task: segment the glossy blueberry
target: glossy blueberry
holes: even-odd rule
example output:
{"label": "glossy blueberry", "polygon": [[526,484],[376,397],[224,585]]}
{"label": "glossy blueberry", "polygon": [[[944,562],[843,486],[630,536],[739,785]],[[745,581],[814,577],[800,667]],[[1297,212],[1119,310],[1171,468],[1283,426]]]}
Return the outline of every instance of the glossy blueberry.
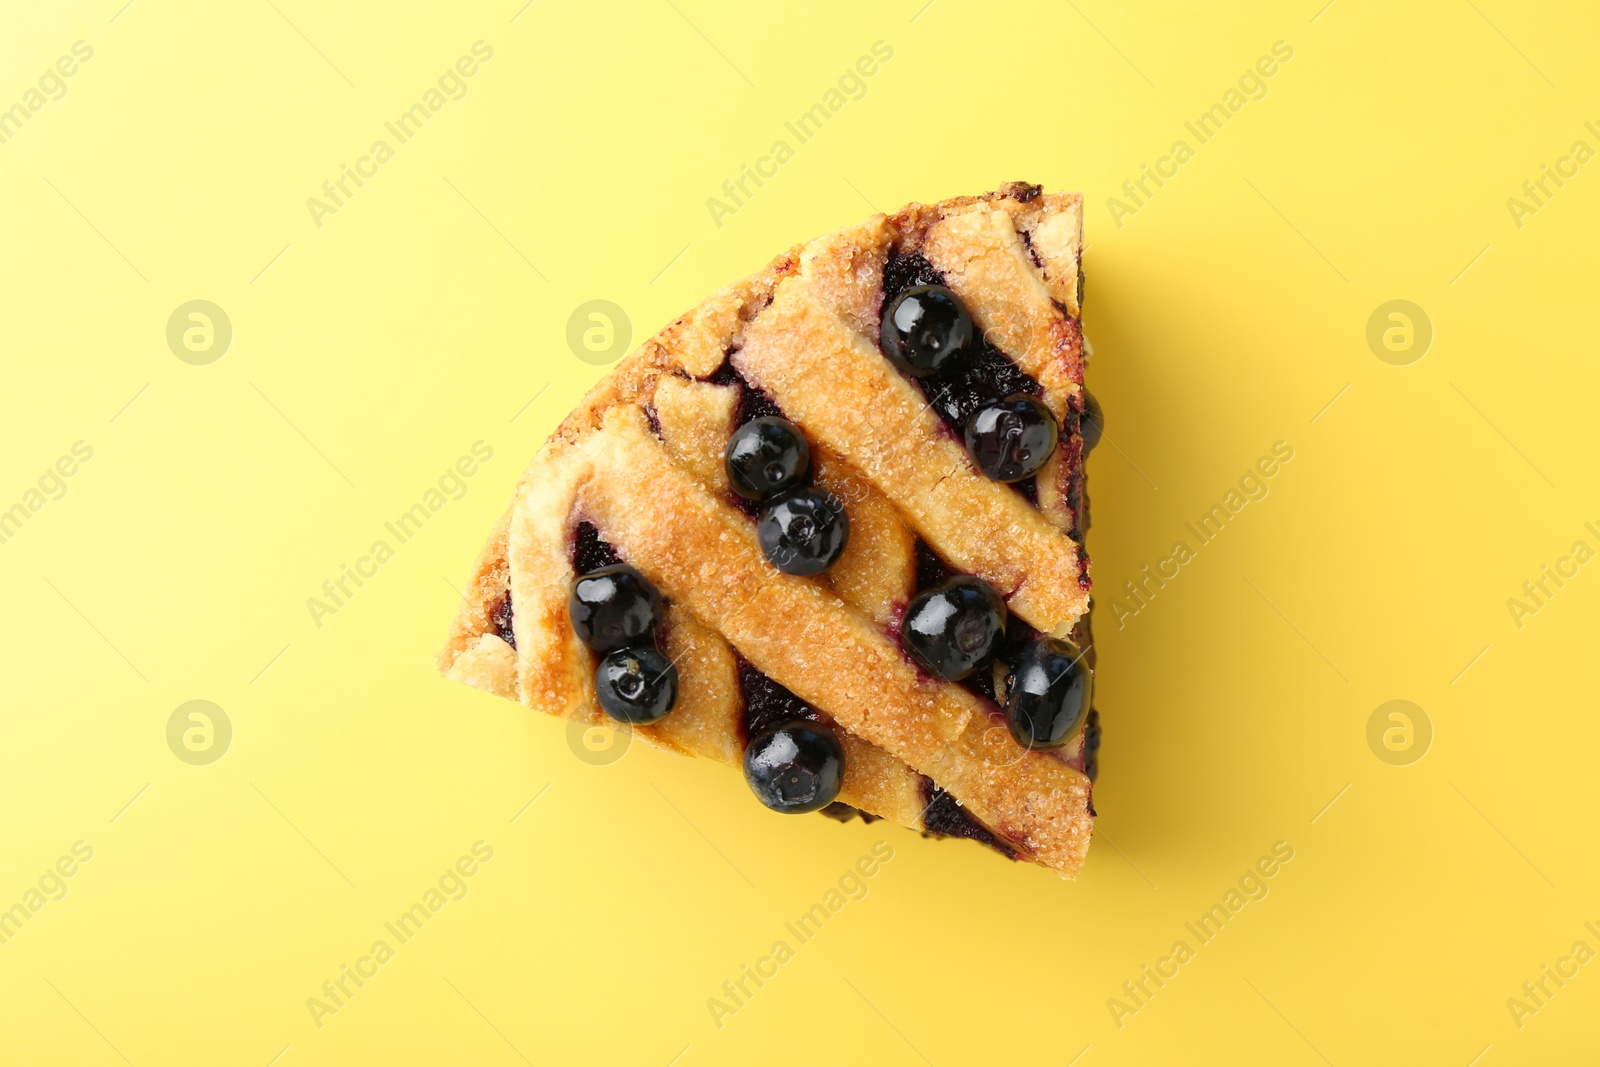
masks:
{"label": "glossy blueberry", "polygon": [[651,583],[632,567],[619,563],[583,575],[575,583],[568,603],[569,615],[574,631],[583,642],[597,651],[606,652],[639,642],[663,619],[661,598]]}
{"label": "glossy blueberry", "polygon": [[1026,646],[1018,658],[1009,678],[1006,714],[1010,733],[1018,743],[1029,748],[1052,748],[1064,744],[1085,720],[1090,703],[1093,673],[1079,651],[1069,643],[1044,636]]}
{"label": "glossy blueberry", "polygon": [[920,285],[909,289],[893,300],[884,311],[880,326],[880,347],[885,354],[910,374],[920,377],[932,375],[960,361],[971,347],[974,331],[971,316],[958,296],[943,285]]}
{"label": "glossy blueberry", "polygon": [[670,712],[677,696],[678,677],[675,665],[661,652],[649,644],[616,649],[605,656],[596,668],[595,685],[597,699],[607,714],[619,721],[637,724],[655,723]]}
{"label": "glossy blueberry", "polygon": [[1003,400],[991,401],[980,408],[968,419],[965,429],[966,447],[972,459],[988,477],[1001,482],[1016,482],[1032,476],[1040,470],[1056,448],[1060,430],[1054,416],[1039,400],[1025,394],[1014,394]]}
{"label": "glossy blueberry", "polygon": [[815,487],[790,491],[773,500],[762,512],[757,524],[758,539],[766,559],[778,570],[788,574],[806,576],[822,573],[836,562],[847,544],[849,535],[849,520],[842,503],[831,492]]}
{"label": "glossy blueberry", "polygon": [[769,416],[755,419],[740,427],[730,438],[725,455],[725,467],[731,486],[740,496],[750,500],[765,500],[802,484],[809,470],[810,452],[807,441],[796,426],[783,418]]}
{"label": "glossy blueberry", "polygon": [[987,582],[971,576],[955,576],[919,594],[908,605],[903,622],[901,636],[903,647],[916,662],[935,675],[950,681],[964,679],[997,652],[1004,639],[1008,612],[1003,599]]}
{"label": "glossy blueberry", "polygon": [[844,768],[844,756],[839,742],[830,729],[819,723],[797,719],[759,733],[750,740],[744,755],[745,774],[752,790],[765,806],[781,813],[804,813],[819,810],[835,800],[839,791]]}

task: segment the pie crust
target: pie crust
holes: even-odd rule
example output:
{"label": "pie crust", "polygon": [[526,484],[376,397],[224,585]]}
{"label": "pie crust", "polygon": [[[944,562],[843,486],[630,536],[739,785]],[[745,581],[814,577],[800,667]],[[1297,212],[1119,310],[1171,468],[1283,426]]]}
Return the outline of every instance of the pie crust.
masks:
{"label": "pie crust", "polygon": [[[984,693],[919,671],[899,647],[898,622],[929,554],[950,571],[977,575],[1001,592],[1011,613],[1039,632],[1075,639],[1091,655],[1081,421],[1086,403],[1080,312],[1082,196],[1013,183],[991,194],[907,207],[788,250],[755,274],[718,292],[640,346],[591,391],[539,451],[485,546],[438,666],[446,676],[567,719],[610,724],[593,695],[595,656],[575,635],[567,616],[578,527],[584,523],[658,588],[669,603],[660,641],[679,671],[678,704],[656,725],[624,727],[656,745],[740,767],[745,743],[741,664],[759,671],[816,709],[839,737],[846,757],[841,804],[916,829],[971,837],[1069,876],[1080,869],[1090,836],[1097,716],[1062,749],[1030,750],[1013,741],[999,707]],[[919,255],[965,303],[984,339],[1026,373],[1061,426],[1060,444],[1027,493],[985,477],[919,385],[888,361],[876,346],[888,264]],[[723,465],[724,448],[753,389],[768,397],[811,441],[813,479],[844,502],[852,532],[834,568],[812,579],[778,572],[762,556],[752,520],[730,491]]]}

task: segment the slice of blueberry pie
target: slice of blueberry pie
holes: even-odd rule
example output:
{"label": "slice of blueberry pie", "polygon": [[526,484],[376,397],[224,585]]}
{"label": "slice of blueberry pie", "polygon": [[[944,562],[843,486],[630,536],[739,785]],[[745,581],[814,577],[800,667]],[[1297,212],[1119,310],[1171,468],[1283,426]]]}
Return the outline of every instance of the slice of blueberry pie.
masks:
{"label": "slice of blueberry pie", "polygon": [[658,745],[740,767],[756,800],[777,812],[888,819],[926,833],[970,838],[1070,876],[1080,869],[1089,840],[1099,723],[1093,707],[1083,456],[1097,435],[1098,414],[1083,386],[1081,197],[1014,182],[991,194],[909,207],[790,249],[759,272],[717,293],[641,346],[598,384],[539,451],[481,556],[440,665],[445,675],[558,716],[626,729]]}

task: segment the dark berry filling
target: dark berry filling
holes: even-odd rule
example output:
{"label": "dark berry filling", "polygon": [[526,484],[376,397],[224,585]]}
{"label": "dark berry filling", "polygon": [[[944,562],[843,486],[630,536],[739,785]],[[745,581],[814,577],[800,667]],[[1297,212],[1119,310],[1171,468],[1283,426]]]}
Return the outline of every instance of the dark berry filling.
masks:
{"label": "dark berry filling", "polygon": [[705,381],[711,384],[722,386],[735,385],[741,390],[735,423],[736,429],[759,417],[783,417],[782,411],[767,393],[745,380],[734,366],[730,358],[725,360]]}
{"label": "dark berry filling", "polygon": [[738,675],[743,703],[741,728],[744,740],[793,720],[821,721],[821,716],[817,709],[756,668],[741,656],[736,655]]}
{"label": "dark berry filling", "polygon": [[1016,393],[1034,396],[1040,395],[1042,390],[1038,383],[1008,358],[983,341],[974,341],[972,358],[952,370],[934,377],[915,379],[934,411],[958,440],[963,440],[968,419],[985,405]]}
{"label": "dark berry filling", "polygon": [[745,385],[744,381],[732,364],[731,357],[735,349],[730,347],[726,352],[724,360],[713,373],[703,380],[710,384],[724,386],[734,384]]}
{"label": "dark berry filling", "polygon": [[1039,638],[1040,632],[1014,614],[1008,617],[1005,639],[998,657],[1004,662],[1014,662],[1024,648]]}
{"label": "dark berry filling", "polygon": [[925,805],[922,819],[924,827],[929,833],[946,836],[966,838],[992,847],[1008,858],[1016,859],[1016,851],[976,820],[953,796],[941,789],[925,776],[920,782]]}
{"label": "dark berry filling", "polygon": [[934,378],[918,380],[931,405],[958,439],[962,437],[967,419],[985,404],[1018,393],[1033,396],[1043,395],[1040,384],[1006,356],[979,338],[973,342],[973,355],[969,361]]}
{"label": "dark berry filling", "polygon": [[[1019,231],[1019,236],[1023,245],[1027,252],[1031,261],[1036,268],[1043,269],[1044,265],[1042,260],[1035,248],[1031,239],[1031,235],[1027,230]],[[1052,301],[1059,307],[1059,302]]]}
{"label": "dark berry filling", "polygon": [[866,825],[879,821],[880,817],[842,802],[836,801],[822,808],[819,813],[843,823],[847,823],[858,816]]}
{"label": "dark berry filling", "polygon": [[1102,407],[1094,395],[1086,389],[1083,392],[1083,411],[1079,418],[1078,426],[1082,439],[1082,450],[1085,455],[1096,446],[1102,437],[1104,424],[1104,415]]}
{"label": "dark berry filling", "polygon": [[1097,776],[1098,766],[1098,753],[1101,741],[1101,729],[1098,712],[1091,707],[1085,728],[1083,755],[1083,771],[1092,783]]}
{"label": "dark berry filling", "polygon": [[916,543],[916,592],[922,592],[942,583],[955,573],[937,556],[925,542],[919,538]]}
{"label": "dark berry filling", "polygon": [[737,426],[742,426],[757,418],[770,417],[783,418],[783,412],[769,394],[741,379],[742,391],[737,416]]}
{"label": "dark berry filling", "polygon": [[588,521],[580,521],[576,528],[573,543],[573,568],[580,575],[622,562],[614,547],[603,539],[596,528]]}
{"label": "dark berry filling", "polygon": [[910,288],[923,285],[945,285],[944,276],[922,255],[917,252],[902,254],[892,252],[884,267],[883,280],[884,296],[886,304]]}
{"label": "dark berry filling", "polygon": [[967,690],[992,702],[998,704],[998,700],[994,677],[994,664],[990,664],[978,670],[960,683]]}
{"label": "dark berry filling", "polygon": [[514,649],[516,645],[513,622],[514,616],[511,594],[509,590],[490,608],[490,621],[494,633]]}
{"label": "dark berry filling", "polygon": [[1002,188],[1005,195],[1022,203],[1027,203],[1038,197],[1042,191],[1042,186],[1024,182],[1009,182]]}
{"label": "dark berry filling", "polygon": [[786,813],[817,811],[844,823],[859,814],[868,824],[878,818],[835,800],[844,772],[844,752],[836,734],[816,708],[761,671],[735,652],[739,682],[743,704],[740,724],[745,750],[744,767],[748,784],[767,807]]}

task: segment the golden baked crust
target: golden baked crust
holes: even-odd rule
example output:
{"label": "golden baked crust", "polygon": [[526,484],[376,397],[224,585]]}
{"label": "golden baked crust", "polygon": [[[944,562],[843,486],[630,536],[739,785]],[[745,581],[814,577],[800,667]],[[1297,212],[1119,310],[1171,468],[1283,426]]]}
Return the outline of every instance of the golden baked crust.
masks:
{"label": "golden baked crust", "polygon": [[[1066,636],[1088,615],[1087,563],[1073,535],[1081,517],[1082,341],[1078,326],[1082,198],[1013,184],[996,193],[909,207],[791,249],[754,275],[717,293],[646,342],[592,390],[542,447],[485,547],[439,664],[445,675],[559,716],[606,724],[593,692],[594,654],[575,636],[567,616],[575,526],[587,522],[669,599],[662,646],[679,668],[679,699],[672,713],[654,725],[631,728],[654,744],[738,766],[743,754],[740,659],[818,709],[839,735],[846,757],[841,802],[919,830],[936,792],[953,799],[968,821],[1007,850],[1070,876],[1082,865],[1092,817],[1082,731],[1062,750],[1028,750],[1012,741],[993,703],[916,669],[900,650],[897,621],[916,585],[919,539],[954,569],[983,578],[999,590],[1014,613],[1040,631]],[[880,355],[876,344],[886,262],[913,251],[922,255],[964,301],[986,338],[1040,384],[1041,398],[1062,422],[1061,445],[1037,479],[1037,505],[978,471],[917,388]],[[812,440],[814,480],[843,500],[851,521],[851,541],[835,567],[813,579],[779,573],[764,560],[749,519],[731,504],[722,454],[737,421],[742,384],[726,380],[729,370],[770,397]],[[509,615],[511,644],[498,636]]]}

